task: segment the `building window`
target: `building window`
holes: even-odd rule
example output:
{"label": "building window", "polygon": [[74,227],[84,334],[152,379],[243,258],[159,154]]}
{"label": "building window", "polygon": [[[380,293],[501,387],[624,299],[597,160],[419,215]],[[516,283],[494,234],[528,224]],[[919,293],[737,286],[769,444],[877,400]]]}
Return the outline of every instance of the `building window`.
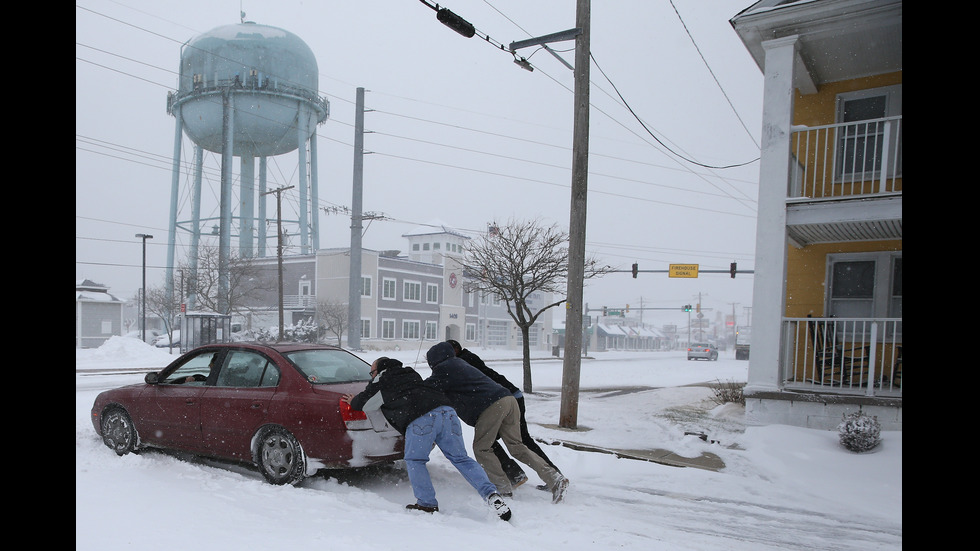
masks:
{"label": "building window", "polygon": [[441,244],[440,242],[436,242],[434,243],[433,244],[433,249],[436,250],[440,250]]}
{"label": "building window", "polygon": [[372,282],[372,278],[369,276],[362,276],[361,281],[361,296],[368,297],[372,297],[372,289],[373,287]]}
{"label": "building window", "polygon": [[438,337],[438,323],[435,321],[426,321],[425,330],[425,340],[436,340]]}
{"label": "building window", "polygon": [[361,319],[361,337],[367,339],[371,338],[371,319]]}
{"label": "building window", "polygon": [[404,281],[403,286],[403,300],[411,302],[421,302],[421,282]]}
{"label": "building window", "polygon": [[402,335],[402,339],[411,340],[419,339],[420,329],[420,322],[416,320],[412,321],[405,320],[403,322]]}
{"label": "building window", "polygon": [[902,317],[902,252],[877,252],[877,253],[828,254],[828,268],[830,285],[828,311],[829,316],[844,318]]}
{"label": "building window", "polygon": [[881,120],[887,117],[901,116],[902,112],[901,85],[887,87],[844,93],[837,96],[837,122],[846,124],[838,134],[836,177],[840,180],[868,179],[880,176],[882,158],[887,157],[886,176],[897,176],[902,172],[900,120]]}
{"label": "building window", "polygon": [[423,250],[426,251],[430,250],[430,243],[424,243],[423,246]]}
{"label": "building window", "polygon": [[420,247],[421,246],[417,243],[416,243],[412,245],[412,250],[415,251],[419,251]]}
{"label": "building window", "polygon": [[426,302],[429,303],[437,304],[439,300],[438,297],[438,286],[433,284],[426,284]]}
{"label": "building window", "polygon": [[382,289],[382,299],[387,300],[396,300],[396,280],[392,278],[383,278]]}
{"label": "building window", "polygon": [[395,319],[383,319],[381,322],[381,339],[395,339]]}
{"label": "building window", "polygon": [[465,324],[465,340],[470,341],[476,341],[476,324],[470,323]]}

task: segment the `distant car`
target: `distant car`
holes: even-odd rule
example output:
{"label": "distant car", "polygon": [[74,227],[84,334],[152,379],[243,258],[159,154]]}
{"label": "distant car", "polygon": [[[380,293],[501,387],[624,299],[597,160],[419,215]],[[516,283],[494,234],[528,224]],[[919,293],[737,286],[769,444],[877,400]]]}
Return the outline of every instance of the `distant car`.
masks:
{"label": "distant car", "polygon": [[692,343],[687,350],[687,360],[698,359],[714,360],[715,362],[718,358],[718,351],[708,343]]}
{"label": "distant car", "polygon": [[180,330],[174,330],[172,343],[170,337],[167,333],[163,333],[150,342],[154,347],[163,348],[178,348],[180,345]]}
{"label": "distant car", "polygon": [[404,437],[386,422],[380,410],[354,411],[340,397],[362,391],[370,379],[370,364],[346,350],[328,345],[294,343],[262,344],[253,342],[204,345],[184,354],[161,371],[148,373],[144,382],[99,393],[92,407],[92,423],[105,444],[119,456],[146,448],[162,448],[255,465],[270,484],[295,484],[322,469],[348,469],[392,462],[403,457]]}

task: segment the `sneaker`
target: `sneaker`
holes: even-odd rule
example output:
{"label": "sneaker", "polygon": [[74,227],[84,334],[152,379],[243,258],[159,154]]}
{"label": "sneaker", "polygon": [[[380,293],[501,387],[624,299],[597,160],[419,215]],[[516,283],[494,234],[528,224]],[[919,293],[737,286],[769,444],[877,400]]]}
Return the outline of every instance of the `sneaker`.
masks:
{"label": "sneaker", "polygon": [[513,488],[517,488],[529,480],[526,474],[522,472],[521,474],[514,478],[511,482]]}
{"label": "sneaker", "polygon": [[438,512],[438,506],[433,506],[431,507],[422,505],[415,503],[417,504],[410,504],[406,506],[406,509],[423,511],[429,513]]}
{"label": "sneaker", "polygon": [[489,506],[500,519],[507,521],[511,518],[511,510],[503,500],[500,494],[495,493],[488,496],[487,502]]}
{"label": "sneaker", "polygon": [[552,488],[553,503],[559,503],[563,498],[569,483],[568,479],[559,473]]}
{"label": "sneaker", "polygon": [[536,489],[543,491],[550,491],[549,486],[546,484],[541,484],[536,486]]}

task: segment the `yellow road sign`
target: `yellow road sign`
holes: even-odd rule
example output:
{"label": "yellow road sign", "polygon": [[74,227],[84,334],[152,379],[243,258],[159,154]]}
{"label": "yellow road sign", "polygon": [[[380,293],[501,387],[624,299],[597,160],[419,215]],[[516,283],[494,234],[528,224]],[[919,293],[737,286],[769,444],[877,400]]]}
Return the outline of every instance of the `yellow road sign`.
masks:
{"label": "yellow road sign", "polygon": [[688,278],[697,278],[699,266],[698,264],[669,264],[669,277]]}

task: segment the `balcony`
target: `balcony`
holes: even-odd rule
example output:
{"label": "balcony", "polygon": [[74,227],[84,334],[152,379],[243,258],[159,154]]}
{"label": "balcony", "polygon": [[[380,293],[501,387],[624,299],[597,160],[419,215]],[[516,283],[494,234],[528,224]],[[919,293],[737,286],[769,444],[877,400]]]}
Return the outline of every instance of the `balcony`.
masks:
{"label": "balcony", "polygon": [[316,297],[311,295],[283,295],[283,308],[287,310],[306,310],[313,311],[316,307]]}
{"label": "balcony", "polygon": [[902,239],[902,116],[812,127],[796,126],[792,127],[791,146],[792,160],[787,182],[787,222],[789,237],[795,245],[800,247],[815,243],[896,239]]}
{"label": "balcony", "polygon": [[897,398],[902,398],[902,318],[783,318],[782,383],[787,388],[809,391]]}

